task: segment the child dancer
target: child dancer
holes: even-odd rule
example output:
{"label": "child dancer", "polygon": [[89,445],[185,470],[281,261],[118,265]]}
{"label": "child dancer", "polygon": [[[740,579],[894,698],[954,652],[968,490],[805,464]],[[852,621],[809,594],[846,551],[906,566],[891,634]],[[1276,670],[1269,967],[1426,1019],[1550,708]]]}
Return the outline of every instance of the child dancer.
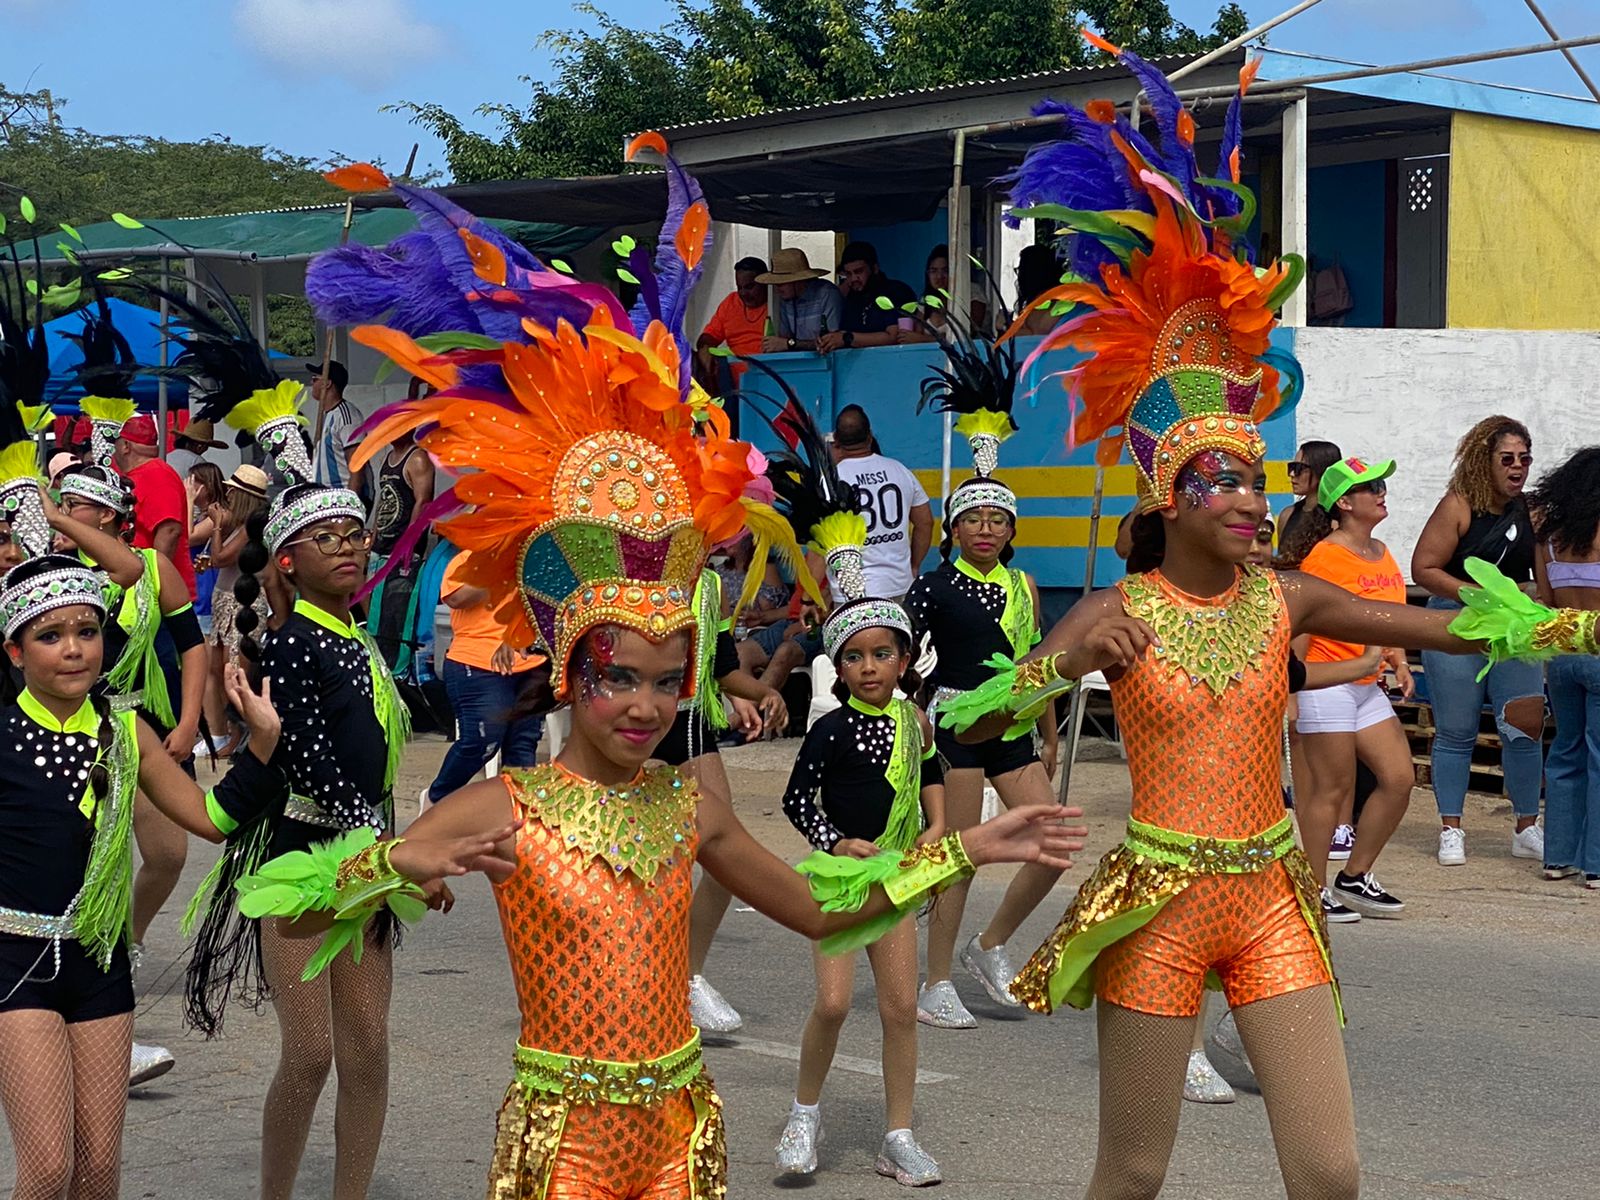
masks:
{"label": "child dancer", "polygon": [[[476,863],[492,869],[522,1020],[513,1082],[501,1112],[488,1193],[495,1198],[593,1195],[718,1200],[727,1192],[722,1120],[689,1017],[687,936],[691,870],[697,860],[731,891],[811,937],[862,927],[864,940],[882,934],[929,891],[965,873],[967,861],[1063,857],[1080,835],[1056,823],[1058,807],[1023,811],[909,854],[807,865],[829,912],[795,872],[755,842],[723,801],[699,793],[673,767],[645,767],[695,686],[693,647],[698,634],[691,598],[708,546],[735,534],[744,521],[743,491],[752,484],[747,445],[691,435],[675,363],[689,361],[656,315],[640,337],[613,324],[613,302],[600,301],[582,333],[562,320],[551,329],[527,320],[538,345],[474,351],[461,367],[497,364],[509,388],[509,403],[495,407],[495,453],[482,452],[482,394],[458,375],[459,351],[432,356],[385,330],[381,339],[404,364],[434,373],[442,391],[394,414],[397,426],[428,423],[420,441],[446,468],[479,468],[456,485],[474,498],[475,512],[448,521],[447,536],[470,552],[467,577],[490,591],[513,645],[538,640],[550,657],[554,698],[572,705],[572,734],[555,763],[472,785],[427,812],[397,841],[354,839],[245,883],[243,904],[252,912],[288,915],[339,907],[358,926],[375,904],[410,889],[405,878],[432,879]],[[668,176],[678,217],[662,234],[660,254],[678,269],[656,272],[643,293],[670,310],[698,263],[705,210],[697,189],[674,167]],[[475,221],[465,231],[506,261],[477,260],[502,282],[499,303],[516,303],[519,261]]]}
{"label": "child dancer", "polygon": [[[912,624],[904,609],[892,600],[866,599],[859,564],[867,528],[859,513],[830,512],[805,532],[834,568],[831,575],[848,600],[830,615],[823,628],[824,648],[839,674],[833,690],[843,706],[829,711],[812,726],[795,761],[783,803],[786,816],[820,853],[868,859],[884,850],[899,853],[938,841],[945,833],[943,783],[930,725],[910,700],[896,697],[897,687],[912,697],[922,682],[911,667]],[[915,923],[905,921],[868,947],[883,1030],[882,1064],[888,1127],[876,1163],[877,1172],[910,1187],[937,1184],[941,1178],[937,1162],[916,1143],[911,1130],[917,1059],[917,952]],[[814,947],[818,994],[803,1034],[795,1102],[775,1154],[778,1169],[789,1174],[812,1174],[817,1168],[821,1092],[852,1000],[855,954],[831,956]],[[824,494],[842,496],[855,508],[855,494],[834,478]],[[823,458],[811,471],[831,474],[833,463]]]}

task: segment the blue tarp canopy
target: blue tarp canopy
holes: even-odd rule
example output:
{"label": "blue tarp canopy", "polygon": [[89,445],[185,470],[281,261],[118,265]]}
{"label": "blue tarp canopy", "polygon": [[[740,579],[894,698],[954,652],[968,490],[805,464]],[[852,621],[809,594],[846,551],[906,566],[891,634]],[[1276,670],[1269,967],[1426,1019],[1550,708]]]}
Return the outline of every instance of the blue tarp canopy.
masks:
{"label": "blue tarp canopy", "polygon": [[[67,336],[82,333],[84,318],[80,310],[45,323],[51,374],[44,398],[60,414],[75,413],[85,392],[75,373],[83,358],[79,346]],[[128,342],[137,362],[148,365],[160,363],[162,335],[159,312],[111,296],[107,301],[114,326]],[[132,385],[133,397],[141,410],[154,412],[157,406],[160,381],[153,377],[141,374]],[[173,410],[187,407],[187,386],[181,381],[169,380],[167,386],[168,407]]]}

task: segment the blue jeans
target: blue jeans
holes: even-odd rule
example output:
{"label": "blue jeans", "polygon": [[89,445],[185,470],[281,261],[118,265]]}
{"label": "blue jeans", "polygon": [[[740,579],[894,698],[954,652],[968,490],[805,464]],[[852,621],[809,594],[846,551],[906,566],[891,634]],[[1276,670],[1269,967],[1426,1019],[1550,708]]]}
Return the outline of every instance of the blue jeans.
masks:
{"label": "blue jeans", "polygon": [[1550,702],[1557,729],[1546,763],[1545,864],[1553,866],[1575,866],[1587,874],[1600,874],[1600,661],[1588,656],[1564,656],[1551,660],[1547,667]]}
{"label": "blue jeans", "polygon": [[[1540,664],[1509,661],[1496,665],[1480,683],[1476,678],[1487,660],[1481,655],[1423,651],[1422,658],[1435,727],[1431,759],[1436,804],[1441,817],[1461,817],[1470,777],[1471,757],[1479,730],[1481,712],[1486,701],[1492,706],[1502,745],[1501,758],[1506,792],[1518,817],[1538,816],[1542,768],[1542,743],[1505,720],[1505,705],[1524,697],[1543,697],[1543,668]],[[1427,608],[1457,610],[1462,605],[1437,597],[1429,597]]]}
{"label": "blue jeans", "polygon": [[469,784],[498,751],[503,767],[530,767],[536,764],[536,751],[542,734],[543,718],[529,717],[507,722],[528,674],[503,675],[493,671],[471,667],[447,657],[443,673],[447,696],[458,721],[458,737],[448,752],[429,790],[429,802],[436,802]]}

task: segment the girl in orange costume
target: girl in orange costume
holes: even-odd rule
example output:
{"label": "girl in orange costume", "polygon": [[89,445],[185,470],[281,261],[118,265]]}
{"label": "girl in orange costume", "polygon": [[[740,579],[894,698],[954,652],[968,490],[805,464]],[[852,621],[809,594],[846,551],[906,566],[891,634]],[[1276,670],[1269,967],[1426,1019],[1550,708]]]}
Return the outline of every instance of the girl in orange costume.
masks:
{"label": "girl in orange costume", "polygon": [[[1064,862],[1083,832],[1055,823],[1068,810],[1038,805],[909,853],[801,865],[811,883],[751,839],[724,799],[699,793],[674,767],[644,768],[673,723],[679,700],[694,694],[696,625],[692,591],[709,546],[764,518],[742,499],[754,483],[747,444],[692,434],[691,404],[682,399],[672,336],[654,320],[639,337],[612,324],[609,306],[596,306],[583,330],[526,323],[535,344],[430,356],[391,331],[362,333],[414,372],[432,372],[443,390],[428,400],[393,410],[375,438],[427,423],[419,442],[448,468],[479,468],[455,486],[475,510],[448,523],[450,539],[469,551],[465,579],[489,590],[512,645],[537,640],[550,655],[553,699],[572,705],[572,733],[555,762],[470,786],[429,809],[399,840],[375,842],[361,834],[267,866],[240,886],[247,913],[286,916],[331,909],[336,929],[324,951],[360,943],[354,933],[382,903],[414,916],[416,884],[481,866],[494,879],[522,1017],[514,1080],[501,1111],[488,1193],[491,1200],[707,1200],[727,1192],[721,1114],[688,1013],[688,918],[693,863],[783,924],[844,949],[879,937],[925,896],[986,861]],[[458,382],[456,365],[497,366],[511,393],[503,405]],[[692,222],[698,195],[674,210]],[[328,922],[323,915],[300,921],[303,933]]]}
{"label": "girl in orange costume", "polygon": [[[1014,198],[1081,231],[1072,252],[1079,273],[1100,282],[1063,285],[1036,303],[1081,303],[1089,310],[1048,335],[1042,347],[1071,346],[1093,356],[1066,372],[1078,442],[1104,437],[1102,463],[1114,462],[1125,441],[1139,474],[1141,514],[1162,532],[1161,565],[1081,600],[1022,666],[1004,663],[994,679],[946,709],[942,719],[973,740],[1020,728],[1065,681],[1104,670],[1127,746],[1134,801],[1127,836],[1086,881],[1057,929],[1018,975],[1013,992],[1036,1011],[1099,999],[1100,1140],[1090,1199],[1152,1197],[1160,1192],[1176,1131],[1195,1016],[1208,981],[1224,990],[1263,1092],[1290,1200],[1355,1197],[1359,1187],[1352,1105],[1319,892],[1281,805],[1279,749],[1290,636],[1308,632],[1347,641],[1467,652],[1476,648],[1429,611],[1356,599],[1323,581],[1243,565],[1266,512],[1264,442],[1255,424],[1298,391],[1298,366],[1267,344],[1275,310],[1304,274],[1298,259],[1257,271],[1231,243],[1250,220],[1238,179],[1238,104],[1230,113],[1223,158],[1230,182],[1198,177],[1193,161],[1194,123],[1159,72],[1127,53],[1164,135],[1159,152],[1104,102],[1065,112],[1074,143],[1035,150],[1014,179]],[[1493,655],[1595,647],[1593,621],[1523,603],[1487,574],[1483,612],[1453,625],[1467,637],[1491,634]]]}

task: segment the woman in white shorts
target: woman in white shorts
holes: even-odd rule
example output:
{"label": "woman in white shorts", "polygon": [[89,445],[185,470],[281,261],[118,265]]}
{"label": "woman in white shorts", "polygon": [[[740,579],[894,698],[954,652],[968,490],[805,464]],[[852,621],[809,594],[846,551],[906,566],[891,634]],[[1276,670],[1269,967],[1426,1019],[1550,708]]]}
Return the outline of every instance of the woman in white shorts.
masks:
{"label": "woman in white shorts", "polygon": [[[1302,757],[1311,785],[1295,800],[1302,841],[1313,871],[1324,882],[1323,905],[1329,921],[1354,921],[1365,917],[1395,918],[1403,911],[1403,903],[1379,884],[1372,872],[1376,859],[1403,817],[1414,780],[1410,748],[1378,674],[1299,695],[1297,720]],[[1404,604],[1405,581],[1389,549],[1371,533],[1387,515],[1385,481],[1395,470],[1395,462],[1344,458],[1325,469],[1315,503],[1282,548],[1279,563],[1327,580],[1360,597]],[[1294,647],[1308,664],[1359,659],[1367,647],[1314,637],[1298,639]],[[1355,832],[1348,828],[1358,758],[1378,780]],[[1329,849],[1337,834],[1348,840],[1349,859],[1327,887]],[[1404,694],[1410,696],[1413,684],[1402,651],[1384,653]]]}

